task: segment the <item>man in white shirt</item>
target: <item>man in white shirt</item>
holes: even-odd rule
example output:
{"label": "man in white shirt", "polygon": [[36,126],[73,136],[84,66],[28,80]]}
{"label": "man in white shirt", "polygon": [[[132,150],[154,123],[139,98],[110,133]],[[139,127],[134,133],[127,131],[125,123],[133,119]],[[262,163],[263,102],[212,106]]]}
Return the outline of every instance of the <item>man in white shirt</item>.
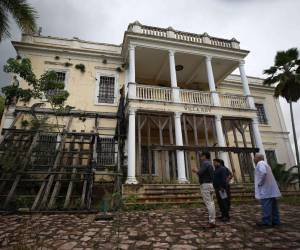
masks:
{"label": "man in white shirt", "polygon": [[256,165],[255,170],[255,198],[259,200],[261,204],[263,216],[262,221],[257,223],[257,226],[275,226],[280,224],[280,219],[278,206],[277,202],[277,198],[281,196],[281,194],[276,181],[273,175],[271,167],[264,161],[264,155],[260,154],[256,154],[254,160]]}

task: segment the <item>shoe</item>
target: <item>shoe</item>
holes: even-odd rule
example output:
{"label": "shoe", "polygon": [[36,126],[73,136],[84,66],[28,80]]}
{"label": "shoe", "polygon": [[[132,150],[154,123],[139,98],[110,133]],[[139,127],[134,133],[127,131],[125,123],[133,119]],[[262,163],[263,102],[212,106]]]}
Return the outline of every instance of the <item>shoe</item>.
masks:
{"label": "shoe", "polygon": [[208,228],[215,228],[216,226],[216,224],[214,223],[209,223],[208,226]]}
{"label": "shoe", "polygon": [[265,227],[271,227],[271,225],[260,222],[256,222],[256,226],[258,227],[262,227],[260,228]]}

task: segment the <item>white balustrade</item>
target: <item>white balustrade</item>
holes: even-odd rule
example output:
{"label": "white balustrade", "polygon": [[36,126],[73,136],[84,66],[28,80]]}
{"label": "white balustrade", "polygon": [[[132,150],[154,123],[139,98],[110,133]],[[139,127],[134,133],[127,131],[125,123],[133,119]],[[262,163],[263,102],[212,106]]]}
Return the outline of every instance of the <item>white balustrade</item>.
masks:
{"label": "white balustrade", "polygon": [[[239,45],[238,41],[225,39],[214,37],[209,36],[206,34],[197,34],[186,32],[179,31],[171,29],[174,34],[174,38],[178,40],[195,43],[202,44],[207,43],[215,46],[229,48],[239,49]],[[139,24],[132,24],[132,26],[138,26],[138,33],[140,33],[144,35],[162,37],[167,38],[168,36],[168,29],[162,28],[143,25],[138,23]]]}
{"label": "white balustrade", "polygon": [[158,101],[171,102],[172,98],[171,97],[171,88],[162,87],[150,86],[137,84],[136,89],[136,91],[137,99],[146,100]]}
{"label": "white balustrade", "polygon": [[219,94],[220,102],[222,107],[236,108],[239,109],[248,109],[250,108],[248,103],[247,101],[247,97],[239,95],[221,94]]}
{"label": "white balustrade", "polygon": [[206,92],[190,90],[185,90],[181,89],[180,92],[180,98],[182,103],[186,103],[203,105],[207,105],[212,106],[211,92]]}
{"label": "white balustrade", "polygon": [[142,26],[142,34],[147,35],[157,36],[162,37],[167,37],[167,31],[165,29],[152,27],[148,26]]}
{"label": "white balustrade", "polygon": [[[146,85],[136,84],[136,99],[149,101],[172,102],[172,90],[171,88]],[[180,102],[186,104],[194,104],[206,106],[213,106],[211,92],[208,92],[192,90],[181,89],[179,90],[180,96]],[[249,105],[247,101],[247,97],[240,95],[223,94],[219,93],[221,107],[240,109],[250,109]]]}

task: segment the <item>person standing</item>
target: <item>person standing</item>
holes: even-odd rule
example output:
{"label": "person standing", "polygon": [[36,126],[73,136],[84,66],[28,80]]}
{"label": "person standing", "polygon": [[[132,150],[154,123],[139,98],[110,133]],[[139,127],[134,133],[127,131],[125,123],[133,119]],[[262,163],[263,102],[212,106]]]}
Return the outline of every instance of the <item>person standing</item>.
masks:
{"label": "person standing", "polygon": [[277,198],[281,196],[281,194],[276,181],[273,175],[271,167],[264,161],[264,154],[255,154],[254,161],[256,165],[255,170],[255,198],[259,200],[261,205],[262,211],[262,220],[255,224],[260,227],[267,226],[273,226],[280,225],[280,218],[278,205]]}
{"label": "person standing", "polygon": [[209,152],[203,152],[200,156],[200,167],[199,169],[193,168],[192,171],[196,173],[197,173],[199,179],[200,187],[201,192],[203,201],[205,204],[208,211],[209,218],[209,222],[208,227],[213,228],[216,226],[215,217],[216,217],[215,206],[213,197],[214,191],[213,184],[213,180],[214,170],[212,164],[210,160],[211,157]]}
{"label": "person standing", "polygon": [[230,183],[233,177],[233,174],[232,173],[227,166],[225,166],[224,160],[220,159],[221,165],[225,167],[226,171],[227,181],[227,185],[226,190],[228,197],[228,210],[230,213],[231,203],[231,192]]}
{"label": "person standing", "polygon": [[226,167],[222,165],[222,161],[219,159],[214,159],[213,162],[215,169],[213,181],[213,186],[214,186],[217,199],[221,215],[220,219],[224,222],[226,222],[230,220],[229,213],[229,202],[228,187],[227,189],[228,183],[228,175]]}

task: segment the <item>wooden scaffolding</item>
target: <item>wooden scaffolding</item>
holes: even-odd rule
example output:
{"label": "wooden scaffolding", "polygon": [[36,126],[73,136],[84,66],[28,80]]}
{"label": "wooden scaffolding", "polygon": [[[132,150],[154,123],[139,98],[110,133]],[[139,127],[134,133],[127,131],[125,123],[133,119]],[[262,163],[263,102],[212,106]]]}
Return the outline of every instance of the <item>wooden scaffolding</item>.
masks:
{"label": "wooden scaffolding", "polygon": [[95,125],[103,116],[107,119],[116,119],[117,123],[114,134],[104,138],[99,132],[70,131],[71,124],[76,114],[69,114],[67,124],[62,132],[54,132],[11,128],[3,130],[3,136],[0,145],[0,210],[11,211],[24,208],[28,211],[73,210],[89,210],[98,207],[104,194],[109,190],[110,193],[120,191],[122,181],[124,162],[123,150],[125,137],[124,110],[119,108],[117,115],[104,115],[93,113],[86,115],[95,119]]}

